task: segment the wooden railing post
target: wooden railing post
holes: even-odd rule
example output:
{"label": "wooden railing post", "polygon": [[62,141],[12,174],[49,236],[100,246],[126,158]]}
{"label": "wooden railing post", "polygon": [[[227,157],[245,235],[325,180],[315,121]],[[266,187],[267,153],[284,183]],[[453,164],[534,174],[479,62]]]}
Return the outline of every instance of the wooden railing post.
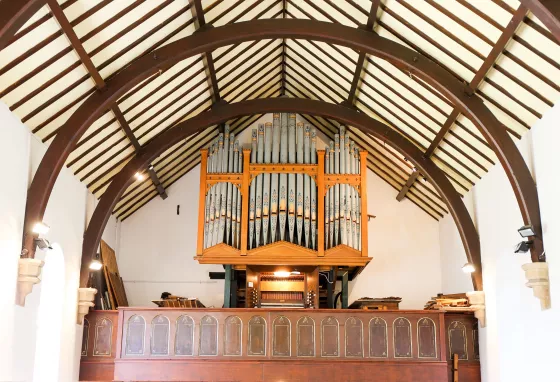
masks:
{"label": "wooden railing post", "polygon": [[249,194],[250,172],[249,168],[250,166],[250,157],[251,149],[243,149],[243,174],[241,191],[242,203],[241,226],[241,240],[240,249],[242,257],[247,255],[248,241],[248,232],[249,204]]}
{"label": "wooden railing post", "polygon": [[324,234],[325,224],[324,208],[325,198],[325,187],[324,183],[325,163],[325,150],[317,150],[318,168],[316,186],[317,184],[317,241],[318,245],[317,246],[318,256],[323,257],[325,254]]}
{"label": "wooden railing post", "polygon": [[202,149],[201,154],[199,196],[198,226],[199,227],[197,239],[197,250],[196,254],[201,257],[204,247],[204,230],[203,228],[205,224],[205,211],[206,189],[207,166],[208,150],[206,149]]}

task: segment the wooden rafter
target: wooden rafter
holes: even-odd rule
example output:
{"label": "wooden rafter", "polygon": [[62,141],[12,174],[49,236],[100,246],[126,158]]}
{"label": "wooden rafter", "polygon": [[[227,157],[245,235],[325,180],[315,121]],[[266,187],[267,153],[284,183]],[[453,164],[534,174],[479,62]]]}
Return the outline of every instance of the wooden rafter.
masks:
{"label": "wooden rafter", "polygon": [[[201,129],[221,123],[242,115],[249,115],[279,111],[290,111],[302,114],[316,115],[335,119],[342,123],[354,126],[381,139],[385,139],[391,145],[410,158],[411,162],[425,173],[445,199],[457,222],[463,240],[468,258],[475,266],[477,270],[473,275],[474,288],[480,291],[482,287],[479,239],[469,214],[459,195],[441,169],[430,160],[424,157],[422,152],[403,136],[363,113],[341,106],[319,101],[283,97],[258,99],[231,104],[223,104],[206,113],[202,113],[169,130],[146,146],[145,150],[130,161],[126,165],[114,178],[95,211],[84,237],[82,264],[88,264],[102,233],[108,218],[123,192],[131,183],[134,174],[138,168],[153,160],[164,151]],[[81,284],[87,283],[87,269],[81,274]]]}
{"label": "wooden rafter", "polygon": [[[81,62],[86,68],[86,69],[95,83],[98,90],[102,90],[106,87],[106,83],[93,63],[89,55],[88,55],[61,7],[56,0],[47,0],[52,13],[58,22],[64,33],[69,40],[72,47],[79,57]],[[116,102],[111,109],[125,134],[137,152],[141,149],[141,145],[135,136]],[[150,164],[147,169],[149,175],[158,193],[162,199],[166,199],[167,195],[155,171],[154,167]]]}
{"label": "wooden rafter", "polygon": [[[216,104],[221,101],[220,92],[214,64],[214,60],[212,56],[212,52],[206,52],[202,54],[203,62],[211,94],[212,104]],[[204,9],[202,7],[201,0],[189,0],[190,8],[194,19],[195,27],[197,31],[203,30],[212,27],[210,24],[206,24]]]}
{"label": "wooden rafter", "polygon": [[[359,84],[363,68],[366,61],[366,52],[360,52],[357,62],[355,71],[351,86],[347,100],[348,105],[354,107],[356,100],[356,94],[359,89]],[[373,0],[371,6],[368,17],[367,22],[364,29],[368,31],[373,31],[375,23],[377,12],[379,8],[381,0]]]}
{"label": "wooden rafter", "polygon": [[[476,72],[473,78],[465,90],[469,94],[474,94],[479,86],[482,82],[490,69],[495,65],[497,60],[515,34],[515,32],[524,20],[528,10],[523,4],[521,4],[506,27],[479,69]],[[451,128],[453,124],[457,119],[460,113],[459,109],[455,107],[440,130],[424,154],[428,157],[432,156],[437,148]],[[401,201],[412,186],[414,182],[418,177],[415,170],[409,177],[397,196],[397,200]]]}

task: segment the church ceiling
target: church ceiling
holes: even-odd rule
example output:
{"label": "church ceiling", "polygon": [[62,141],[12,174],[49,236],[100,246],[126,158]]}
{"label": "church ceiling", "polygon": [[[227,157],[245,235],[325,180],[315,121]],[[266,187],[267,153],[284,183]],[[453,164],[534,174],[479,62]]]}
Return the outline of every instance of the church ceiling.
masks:
{"label": "church ceiling", "polygon": [[[474,91],[492,111],[514,139],[520,139],[557,100],[560,89],[560,46],[543,24],[515,0],[373,0],[272,0],[162,1],[130,0],[108,1],[78,0],[49,1],[16,35],[0,56],[0,98],[42,141],[50,142],[60,127],[86,98],[110,85],[111,78],[135,60],[165,45],[194,33],[197,29],[256,19],[285,18],[310,19],[372,29],[380,35],[404,45],[432,59]],[[145,145],[158,135],[184,120],[210,109],[212,104],[221,100],[232,103],[250,99],[282,96],[314,99],[337,104],[344,103],[381,121],[405,136],[424,152],[445,172],[458,192],[463,196],[496,162],[496,157],[479,130],[442,95],[420,79],[387,61],[340,46],[309,40],[279,39],[255,41],[221,48],[204,55],[188,58],[139,84],[125,95],[91,126],[65,164],[97,197],[102,196],[114,175]],[[114,215],[124,220],[196,166],[200,161],[199,149],[207,146],[218,134],[218,126],[212,126],[169,149],[153,162],[147,177],[129,187],[115,208]],[[383,142],[349,126],[354,140],[370,153],[368,167],[399,192],[408,184],[403,195],[436,220],[448,212],[438,193],[407,160]],[[306,115],[306,119],[331,139],[339,123],[324,118]],[[230,121],[231,130],[238,135],[261,116],[253,115]]]}

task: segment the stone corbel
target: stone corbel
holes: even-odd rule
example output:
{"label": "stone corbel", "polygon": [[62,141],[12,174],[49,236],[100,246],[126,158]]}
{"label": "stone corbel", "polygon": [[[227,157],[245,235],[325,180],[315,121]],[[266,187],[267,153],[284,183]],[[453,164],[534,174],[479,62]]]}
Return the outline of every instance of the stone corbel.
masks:
{"label": "stone corbel", "polygon": [[486,326],[485,315],[485,295],[483,291],[472,291],[466,293],[468,298],[471,310],[473,311],[475,316],[479,321],[480,326],[483,328]]}
{"label": "stone corbel", "polygon": [[44,265],[44,261],[32,258],[20,258],[18,266],[17,291],[16,294],[16,305],[25,306],[25,302],[26,296],[32,292],[33,286],[41,281],[39,277],[41,273],[41,269]]}
{"label": "stone corbel", "polygon": [[98,290],[94,288],[78,288],[78,310],[77,323],[81,325],[83,323],[85,315],[89,312],[90,307],[94,307],[94,297]]}
{"label": "stone corbel", "polygon": [[551,308],[549,275],[548,268],[548,263],[544,262],[534,262],[522,265],[522,268],[525,272],[525,276],[527,280],[526,286],[533,289],[533,295],[539,299],[541,304],[541,310],[546,310]]}

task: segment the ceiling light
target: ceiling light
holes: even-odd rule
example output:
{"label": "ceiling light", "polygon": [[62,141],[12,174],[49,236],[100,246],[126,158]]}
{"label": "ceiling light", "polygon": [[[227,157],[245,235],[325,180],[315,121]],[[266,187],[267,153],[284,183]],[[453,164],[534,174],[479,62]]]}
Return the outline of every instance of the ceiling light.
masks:
{"label": "ceiling light", "polygon": [[532,225],[525,225],[518,229],[519,234],[524,238],[535,236],[535,232]]}
{"label": "ceiling light", "polygon": [[299,275],[302,273],[298,271],[293,271],[289,273],[292,275]]}
{"label": "ceiling light", "polygon": [[475,268],[473,264],[469,263],[466,263],[462,268],[463,272],[466,273],[471,273],[475,272]]}
{"label": "ceiling light", "polygon": [[533,241],[523,241],[518,244],[517,245],[514,251],[514,253],[525,253],[529,250],[533,243]]}
{"label": "ceiling light", "polygon": [[275,273],[274,271],[274,276],[279,277],[289,277],[291,274],[291,272],[285,271],[276,271]]}
{"label": "ceiling light", "polygon": [[135,175],[136,179],[139,181],[143,181],[145,179],[144,175],[138,172]]}
{"label": "ceiling light", "polygon": [[39,239],[35,239],[34,242],[37,247],[42,250],[48,251],[53,249],[48,240],[47,240],[43,238],[37,238]]}
{"label": "ceiling light", "polygon": [[151,164],[148,168],[148,170],[152,171],[153,169],[154,171],[154,166],[152,165]]}
{"label": "ceiling light", "polygon": [[33,233],[35,233],[39,235],[42,235],[47,234],[50,228],[49,226],[41,222],[37,222],[33,227],[32,229]]}

